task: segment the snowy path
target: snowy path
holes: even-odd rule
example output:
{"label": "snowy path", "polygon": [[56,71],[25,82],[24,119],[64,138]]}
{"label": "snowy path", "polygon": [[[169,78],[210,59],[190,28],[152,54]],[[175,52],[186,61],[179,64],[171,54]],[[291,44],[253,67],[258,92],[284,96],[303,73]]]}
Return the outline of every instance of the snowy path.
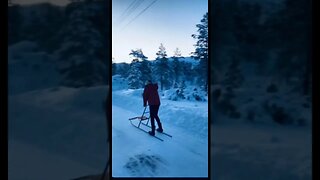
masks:
{"label": "snowy path", "polygon": [[312,165],[311,146],[311,130],[307,127],[288,127],[246,124],[225,124],[223,125],[216,125],[212,126],[211,149],[212,167],[211,165],[212,179],[222,180],[245,179],[274,180],[311,180],[311,169]]}
{"label": "snowy path", "polygon": [[14,140],[9,141],[8,154],[10,160],[8,163],[8,175],[10,180],[28,179],[39,180],[43,179],[50,180],[58,180],[56,179],[66,180],[73,179],[73,178],[87,175],[97,171],[97,170],[84,164],[77,162],[71,160],[64,156],[49,152],[44,149],[37,147],[33,145]]}
{"label": "snowy path", "polygon": [[[112,154],[113,176],[117,177],[122,176],[126,177],[139,176],[174,177],[203,177],[207,176],[208,170],[208,139],[203,134],[199,133],[198,135],[191,132],[186,128],[182,126],[177,126],[176,117],[174,116],[169,117],[163,110],[168,108],[168,106],[173,107],[173,102],[180,113],[182,104],[177,102],[162,101],[166,106],[162,105],[160,109],[164,113],[158,112],[165,131],[173,136],[172,138],[162,134],[156,133],[156,135],[163,139],[163,143],[131,125],[128,119],[131,117],[140,116],[143,110],[141,106],[141,98],[130,93],[129,94],[123,93],[128,91],[113,92],[113,103],[112,112],[113,116],[112,149]],[[185,105],[184,108],[193,109]],[[180,115],[185,118],[189,115]],[[145,130],[150,130],[146,126]],[[131,92],[135,94],[140,92]],[[133,111],[141,109],[138,112]],[[193,124],[190,120],[189,124]]]}
{"label": "snowy path", "polygon": [[74,178],[91,174],[101,174],[108,158],[108,147],[106,142],[107,138],[105,114],[102,104],[108,89],[104,86],[99,87],[76,89],[72,88],[60,87],[38,90],[22,93],[9,96],[9,155],[8,159],[9,163],[9,179],[32,179],[36,180],[45,179],[67,179]]}

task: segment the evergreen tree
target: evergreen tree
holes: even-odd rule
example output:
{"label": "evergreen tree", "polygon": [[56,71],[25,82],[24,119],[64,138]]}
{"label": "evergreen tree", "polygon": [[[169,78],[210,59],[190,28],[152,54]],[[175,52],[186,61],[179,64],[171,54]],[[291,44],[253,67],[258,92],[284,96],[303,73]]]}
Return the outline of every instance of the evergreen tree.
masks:
{"label": "evergreen tree", "polygon": [[130,67],[128,75],[128,82],[129,88],[133,89],[137,89],[143,87],[143,81],[141,81],[142,77],[141,68],[141,61],[140,63],[137,59],[133,59],[130,65]]}
{"label": "evergreen tree", "polygon": [[157,63],[155,69],[156,74],[157,74],[160,81],[161,86],[161,90],[169,88],[170,84],[170,69],[168,61],[167,54],[165,48],[161,42],[159,49],[159,50],[156,54],[157,56],[156,61],[157,59]]}
{"label": "evergreen tree", "polygon": [[146,60],[148,58],[143,54],[142,49],[137,49],[135,50],[130,50],[132,51],[128,54],[132,56],[133,56],[134,59],[140,61]]}
{"label": "evergreen tree", "polygon": [[140,80],[141,82],[145,82],[152,79],[150,66],[146,56],[143,53],[142,49],[135,49],[137,50],[132,50],[130,54],[129,55],[133,56],[136,61],[140,62],[140,64],[139,69],[141,73]]}
{"label": "evergreen tree", "polygon": [[207,93],[208,87],[208,39],[208,13],[206,13],[201,20],[201,23],[196,25],[196,26],[198,29],[198,33],[197,35],[195,34],[192,35],[193,38],[197,39],[197,43],[195,44],[196,50],[195,48],[195,52],[191,53],[194,55],[194,58],[199,60],[200,61],[199,65],[197,69],[199,76],[199,84],[204,85],[204,89]]}
{"label": "evergreen tree", "polygon": [[174,52],[172,65],[173,75],[173,80],[174,78],[173,84],[174,88],[177,88],[177,84],[179,84],[180,77],[182,72],[181,71],[181,64],[179,60],[179,59],[184,58],[181,55],[181,53],[179,49],[177,47],[176,50]]}
{"label": "evergreen tree", "polygon": [[283,8],[276,12],[266,20],[264,26],[265,32],[264,34],[267,41],[266,47],[276,52],[278,58],[275,67],[278,77],[283,78],[289,84],[293,85],[290,81],[290,79],[300,79],[294,85],[299,87],[300,92],[306,95],[310,94],[311,76],[311,45],[312,41],[311,37],[312,25],[311,11],[312,12],[311,0],[285,0]]}
{"label": "evergreen tree", "polygon": [[179,90],[177,92],[177,96],[182,99],[185,99],[184,91],[186,87],[186,85],[184,79],[179,86]]}
{"label": "evergreen tree", "polygon": [[180,63],[181,73],[181,80],[187,81],[186,80],[193,82],[195,78],[195,77],[197,74],[193,68],[192,69],[192,64],[188,62],[181,61]]}
{"label": "evergreen tree", "polygon": [[146,82],[147,80],[151,80],[152,82],[153,77],[152,79],[152,74],[150,66],[150,62],[147,60],[143,60],[141,63],[141,67],[140,67],[142,75],[141,80],[142,82]]}
{"label": "evergreen tree", "polygon": [[105,50],[101,34],[94,26],[92,22],[92,17],[95,17],[96,11],[92,6],[95,4],[89,4],[82,2],[75,5],[70,3],[65,9],[69,9],[68,16],[68,20],[65,25],[61,29],[58,36],[63,44],[57,52],[60,56],[59,68],[60,72],[64,77],[62,81],[63,85],[75,87],[101,85],[107,83],[107,71],[106,60],[100,56],[101,51]]}

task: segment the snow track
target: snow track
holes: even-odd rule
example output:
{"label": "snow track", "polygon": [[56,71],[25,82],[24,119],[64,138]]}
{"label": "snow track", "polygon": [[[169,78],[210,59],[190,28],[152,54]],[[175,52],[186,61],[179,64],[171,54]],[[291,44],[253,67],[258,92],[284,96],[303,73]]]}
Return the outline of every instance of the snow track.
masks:
{"label": "snow track", "polygon": [[[162,100],[162,104],[159,111],[159,116],[163,125],[164,131],[173,136],[172,138],[160,133],[156,132],[156,135],[164,140],[163,142],[156,139],[132,126],[128,119],[132,117],[141,116],[143,110],[141,94],[142,90],[122,90],[113,92],[113,100],[112,113],[113,117],[112,128],[112,173],[114,177],[195,177],[206,177],[208,174],[208,140],[204,132],[200,131],[196,135],[194,132],[198,130],[194,125],[194,131],[189,131],[189,128],[196,123],[207,123],[208,119],[205,115],[207,112],[205,108],[200,112],[202,116],[198,116],[194,113],[195,118],[188,118],[191,111],[196,112],[197,107],[195,107],[190,104],[183,102],[173,102]],[[187,121],[179,121],[179,115],[189,120]],[[205,107],[206,103],[192,103]],[[143,125],[143,128],[147,131],[151,129]],[[177,108],[174,114],[174,106]],[[189,110],[182,109],[183,107]],[[166,110],[173,109],[169,111]]]}

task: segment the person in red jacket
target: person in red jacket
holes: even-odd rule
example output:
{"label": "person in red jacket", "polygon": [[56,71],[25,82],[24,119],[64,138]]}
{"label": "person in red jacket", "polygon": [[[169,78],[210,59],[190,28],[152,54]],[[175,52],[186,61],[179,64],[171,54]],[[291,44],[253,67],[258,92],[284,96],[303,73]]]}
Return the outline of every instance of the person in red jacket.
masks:
{"label": "person in red jacket", "polygon": [[158,85],[156,84],[152,84],[150,80],[149,79],[146,83],[143,94],[143,97],[144,107],[146,107],[148,102],[150,115],[151,121],[151,131],[149,131],[149,134],[153,136],[155,135],[155,126],[154,119],[156,119],[158,126],[157,131],[159,132],[163,132],[162,125],[158,116],[158,112],[160,105],[160,100],[158,92]]}

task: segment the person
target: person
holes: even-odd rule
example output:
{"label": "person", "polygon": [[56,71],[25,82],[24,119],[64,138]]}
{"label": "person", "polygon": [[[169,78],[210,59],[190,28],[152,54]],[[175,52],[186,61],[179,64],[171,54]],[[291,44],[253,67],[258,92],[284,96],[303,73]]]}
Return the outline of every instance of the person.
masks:
{"label": "person", "polygon": [[158,126],[157,131],[159,132],[163,132],[162,124],[161,124],[159,116],[158,118],[158,113],[160,105],[160,100],[158,92],[158,86],[155,82],[155,84],[152,84],[151,80],[147,80],[145,86],[143,94],[143,102],[144,107],[146,107],[148,102],[150,115],[151,121],[151,131],[149,131],[149,134],[153,136],[155,135],[155,124],[154,119],[156,119]]}

